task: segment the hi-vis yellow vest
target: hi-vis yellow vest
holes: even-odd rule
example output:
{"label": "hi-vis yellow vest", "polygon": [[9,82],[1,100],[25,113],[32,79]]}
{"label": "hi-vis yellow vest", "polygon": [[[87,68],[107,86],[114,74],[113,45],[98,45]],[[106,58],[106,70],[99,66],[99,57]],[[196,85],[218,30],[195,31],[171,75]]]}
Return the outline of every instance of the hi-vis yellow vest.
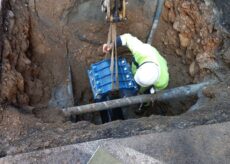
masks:
{"label": "hi-vis yellow vest", "polygon": [[[160,76],[158,81],[154,84],[153,83],[154,88],[158,89],[159,90],[165,89],[168,85],[169,81],[169,76],[167,62],[159,53],[155,48],[148,44],[146,44],[142,42],[135,37],[129,34],[125,34],[121,36],[122,42],[125,42],[126,46],[129,48],[132,53],[134,57],[135,62],[132,63],[132,71],[135,76],[135,74],[138,68],[137,67],[137,63],[140,67],[143,63],[148,62],[153,62],[159,66],[160,68]],[[143,88],[140,90],[144,90]]]}

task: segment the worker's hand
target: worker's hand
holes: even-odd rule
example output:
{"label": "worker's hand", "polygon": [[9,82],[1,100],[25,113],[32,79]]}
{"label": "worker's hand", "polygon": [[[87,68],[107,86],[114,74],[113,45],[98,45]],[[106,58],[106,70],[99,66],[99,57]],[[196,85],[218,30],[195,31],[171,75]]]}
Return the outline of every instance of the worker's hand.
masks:
{"label": "worker's hand", "polygon": [[112,48],[112,44],[104,44],[103,47],[103,53],[109,53]]}
{"label": "worker's hand", "polygon": [[155,94],[156,92],[155,88],[153,86],[150,90],[150,94]]}

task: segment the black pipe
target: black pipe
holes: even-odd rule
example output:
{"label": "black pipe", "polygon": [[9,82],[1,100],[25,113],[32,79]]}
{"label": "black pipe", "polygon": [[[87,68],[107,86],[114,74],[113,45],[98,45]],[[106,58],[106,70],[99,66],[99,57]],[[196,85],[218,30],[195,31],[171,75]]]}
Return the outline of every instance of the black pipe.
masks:
{"label": "black pipe", "polygon": [[171,100],[178,99],[190,96],[195,96],[201,90],[208,85],[216,83],[216,81],[207,81],[209,82],[204,82],[199,84],[195,84],[186,86],[178,87],[179,88],[170,89],[158,92],[157,94],[149,95],[142,95],[113,100],[109,101],[92,104],[85,105],[81,106],[66,108],[62,109],[63,113],[67,115],[76,114],[82,114],[91,112],[95,112],[104,110],[109,109],[119,108],[132,105],[144,103],[148,102],[161,101],[167,101]]}
{"label": "black pipe", "polygon": [[153,38],[159,23],[162,10],[164,4],[164,0],[157,0],[157,9],[153,17],[153,21],[152,26],[150,32],[148,36],[147,43],[151,45],[152,44]]}

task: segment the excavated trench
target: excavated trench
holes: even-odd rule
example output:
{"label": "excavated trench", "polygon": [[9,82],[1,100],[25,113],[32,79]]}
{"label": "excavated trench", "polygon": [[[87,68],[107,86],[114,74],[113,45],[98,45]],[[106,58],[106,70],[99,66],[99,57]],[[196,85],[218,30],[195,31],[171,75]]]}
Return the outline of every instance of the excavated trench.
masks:
{"label": "excavated trench", "polygon": [[[186,115],[186,111],[195,104],[194,108],[200,108],[209,109],[210,101],[204,98],[196,103],[199,97],[191,97],[171,102],[157,103],[141,114],[136,114],[137,107],[129,107],[126,114],[128,121],[118,121],[98,126],[88,123],[101,124],[99,113],[87,114],[73,118],[76,124],[70,122],[65,118],[57,107],[49,106],[55,89],[68,83],[68,76],[69,64],[71,68],[74,100],[74,105],[88,104],[93,102],[92,94],[87,75],[87,71],[90,65],[105,58],[102,52],[102,44],[107,40],[108,26],[104,19],[105,15],[100,10],[100,2],[93,0],[54,0],[39,0],[23,0],[19,1],[3,0],[1,15],[1,50],[1,95],[0,99],[2,104],[0,121],[3,134],[0,135],[1,140],[0,156],[11,154],[68,144],[101,138],[135,135],[142,131],[154,131],[153,127],[166,130],[169,124],[170,128],[179,127],[187,127],[198,124],[204,124],[209,116],[214,124],[213,118],[223,118],[219,116],[208,114],[206,112],[197,116]],[[223,61],[229,61],[226,48],[229,42],[225,42],[227,34],[223,32],[229,30],[218,24],[224,24],[225,18],[218,13],[223,7],[214,4],[222,2],[197,0],[190,1],[186,0],[166,0],[158,28],[153,40],[153,44],[168,61],[170,76],[170,88],[196,83],[212,78],[223,79],[223,71],[228,70]],[[118,24],[118,33],[131,33],[146,42],[152,21],[152,17],[156,7],[156,1],[150,0],[141,1],[133,0],[128,3],[128,21]],[[119,51],[120,56],[131,59],[130,51],[122,47]],[[207,97],[212,98],[216,88],[206,90]],[[176,122],[169,122],[177,118],[183,122],[194,122],[186,125]],[[224,60],[219,56],[217,52],[223,53]],[[211,102],[218,104],[219,99]],[[221,120],[227,120],[227,116]],[[126,129],[121,128],[125,125]]]}

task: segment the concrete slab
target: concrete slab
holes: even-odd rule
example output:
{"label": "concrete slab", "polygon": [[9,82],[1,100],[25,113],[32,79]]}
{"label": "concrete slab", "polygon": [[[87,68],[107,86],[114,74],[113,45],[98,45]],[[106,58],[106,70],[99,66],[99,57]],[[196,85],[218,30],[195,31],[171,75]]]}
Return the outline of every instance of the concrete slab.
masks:
{"label": "concrete slab", "polygon": [[183,130],[175,130],[170,132],[156,133],[120,139],[112,139],[100,140],[78,144],[61,147],[39,151],[7,157],[0,159],[0,163],[6,164],[11,163],[50,163],[87,163],[94,153],[100,147],[107,151],[115,158],[124,163],[175,163],[179,164],[190,163],[228,163],[230,160],[230,122],[225,122],[227,123],[207,125]]}

